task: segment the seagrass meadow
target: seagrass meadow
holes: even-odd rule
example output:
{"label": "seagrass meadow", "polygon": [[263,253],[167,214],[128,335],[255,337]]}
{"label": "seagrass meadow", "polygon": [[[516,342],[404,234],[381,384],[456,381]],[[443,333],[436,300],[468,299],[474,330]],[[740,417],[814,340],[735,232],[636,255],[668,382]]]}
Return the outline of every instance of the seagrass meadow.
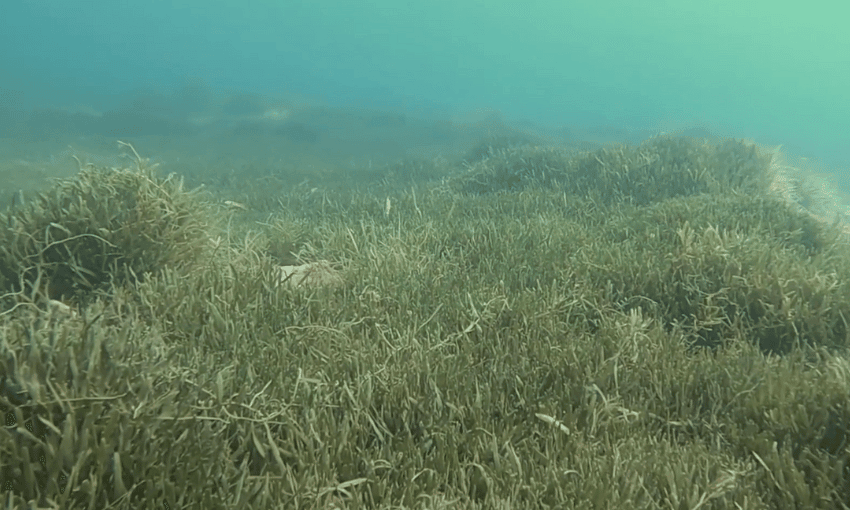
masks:
{"label": "seagrass meadow", "polygon": [[[661,136],[637,146],[606,146],[591,151],[518,144],[479,147],[466,158],[409,160],[337,175],[338,188],[292,184],[273,177],[194,189],[135,153],[125,169],[85,166],[41,195],[0,213],[0,413],[0,488],[4,508],[318,509],[353,508],[775,509],[850,509],[850,357],[850,251],[841,212],[827,219],[808,210],[818,191],[790,177],[775,153],[741,141],[709,142]],[[297,277],[281,268],[310,263],[333,278]]]}

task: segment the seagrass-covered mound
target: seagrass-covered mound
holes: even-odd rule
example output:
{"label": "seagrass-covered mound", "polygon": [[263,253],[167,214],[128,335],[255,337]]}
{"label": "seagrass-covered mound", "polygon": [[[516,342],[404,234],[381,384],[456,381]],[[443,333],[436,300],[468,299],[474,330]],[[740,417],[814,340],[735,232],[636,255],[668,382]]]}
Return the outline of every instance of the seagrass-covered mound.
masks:
{"label": "seagrass-covered mound", "polygon": [[572,197],[592,196],[596,201],[608,204],[624,202],[645,205],[671,198],[707,193],[750,192],[765,190],[770,182],[770,165],[773,152],[743,140],[726,140],[717,144],[698,139],[663,136],[648,140],[637,146],[625,145],[604,147],[590,152],[561,147],[517,146],[495,148],[484,157],[469,164],[467,172],[449,180],[454,188],[464,193],[483,194],[524,189],[534,184],[557,188]]}
{"label": "seagrass-covered mound", "polygon": [[84,300],[95,291],[104,289],[111,283],[155,273],[165,266],[191,263],[207,243],[206,218],[197,193],[183,189],[183,181],[172,174],[162,179],[156,175],[155,167],[132,150],[136,161],[128,168],[105,168],[81,165],[79,173],[72,179],[57,181],[51,189],[25,204],[0,214],[0,221],[6,228],[0,229],[0,292],[30,299]]}

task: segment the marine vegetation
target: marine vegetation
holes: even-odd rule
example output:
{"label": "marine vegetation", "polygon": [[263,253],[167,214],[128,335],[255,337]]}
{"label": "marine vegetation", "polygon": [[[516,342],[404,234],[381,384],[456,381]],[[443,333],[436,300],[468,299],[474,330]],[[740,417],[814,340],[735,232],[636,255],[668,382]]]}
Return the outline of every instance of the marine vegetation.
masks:
{"label": "marine vegetation", "polygon": [[[589,152],[525,145],[493,150],[435,180],[431,170],[449,165],[440,159],[417,179],[393,177],[403,163],[367,191],[256,187],[236,197],[228,187],[188,192],[175,176],[161,177],[139,156],[127,169],[85,168],[28,205],[5,212],[0,272],[6,295],[0,313],[0,486],[6,507],[113,508],[525,508],[844,509],[850,499],[850,331],[850,248],[843,225],[812,214],[777,190],[775,152],[739,140],[715,144],[681,138],[658,138],[639,146],[605,147]],[[333,276],[332,285],[293,280],[283,265],[319,268]],[[240,208],[218,206],[236,200]]]}
{"label": "marine vegetation", "polygon": [[135,164],[129,168],[99,168],[92,165],[82,165],[76,178],[59,182],[45,193],[0,215],[4,229],[0,230],[0,291],[5,292],[5,298],[24,299],[34,303],[40,300],[85,301],[95,293],[128,279],[140,279],[163,268],[192,262],[209,240],[205,237],[208,224],[195,193],[184,191],[182,181],[174,174],[160,180],[154,176],[155,166],[140,157],[130,145],[125,145],[134,152]]}

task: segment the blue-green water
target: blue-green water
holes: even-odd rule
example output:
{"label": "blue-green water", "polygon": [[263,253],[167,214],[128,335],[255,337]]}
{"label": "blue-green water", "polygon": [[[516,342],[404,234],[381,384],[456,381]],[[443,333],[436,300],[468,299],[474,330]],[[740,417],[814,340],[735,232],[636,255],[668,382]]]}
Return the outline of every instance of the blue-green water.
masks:
{"label": "blue-green water", "polygon": [[[764,144],[782,144],[793,153],[822,161],[837,172],[850,163],[850,3],[834,1],[780,2],[761,0],[650,0],[638,2],[624,0],[499,2],[494,0],[416,0],[136,1],[5,0],[0,21],[0,106],[5,108],[60,107],[108,111],[141,92],[176,90],[188,83],[213,89],[266,94],[316,104],[373,108],[461,120],[480,112],[495,112],[508,121],[551,127],[582,126],[638,138],[648,133],[698,126],[719,134],[752,138]],[[196,106],[184,98],[178,101],[188,113]]]}

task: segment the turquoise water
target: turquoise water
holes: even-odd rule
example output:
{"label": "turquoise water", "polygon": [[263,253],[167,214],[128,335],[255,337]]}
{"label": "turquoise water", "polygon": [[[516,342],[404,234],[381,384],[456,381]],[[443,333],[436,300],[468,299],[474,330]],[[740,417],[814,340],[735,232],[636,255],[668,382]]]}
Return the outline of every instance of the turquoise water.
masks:
{"label": "turquoise water", "polygon": [[[438,0],[420,1],[374,0],[121,2],[98,0],[84,2],[5,0],[0,25],[0,106],[7,108],[60,107],[102,112],[126,103],[129,96],[190,88],[258,93],[306,103],[382,109],[415,115],[459,119],[494,113],[506,121],[553,128],[580,126],[638,139],[654,132],[699,127],[715,133],[756,139],[823,162],[836,172],[837,181],[850,188],[841,172],[850,166],[850,53],[850,3],[834,1],[793,2],[722,0],[707,1],[526,1]],[[205,97],[179,97],[167,107],[189,115],[203,109]]]}

